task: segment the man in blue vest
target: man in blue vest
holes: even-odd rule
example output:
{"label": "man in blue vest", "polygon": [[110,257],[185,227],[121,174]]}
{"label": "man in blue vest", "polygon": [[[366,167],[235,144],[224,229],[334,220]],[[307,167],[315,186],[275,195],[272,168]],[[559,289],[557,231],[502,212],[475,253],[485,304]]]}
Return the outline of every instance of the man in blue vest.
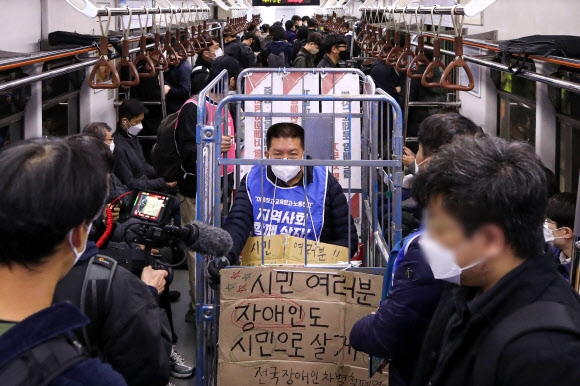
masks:
{"label": "man in blue vest", "polygon": [[[356,253],[358,246],[358,235],[353,219],[349,214],[347,200],[339,183],[327,170],[324,166],[306,167],[286,165],[275,165],[266,167],[254,166],[242,180],[233,205],[223,227],[232,237],[234,244],[225,261],[217,262],[213,260],[208,269],[213,280],[219,280],[219,270],[225,265],[239,265],[239,256],[249,236],[284,234],[299,237],[305,237],[310,240],[348,247],[352,256]],[[299,160],[304,158],[304,130],[301,126],[291,123],[279,123],[271,126],[267,132],[265,157],[269,159],[282,160]]]}

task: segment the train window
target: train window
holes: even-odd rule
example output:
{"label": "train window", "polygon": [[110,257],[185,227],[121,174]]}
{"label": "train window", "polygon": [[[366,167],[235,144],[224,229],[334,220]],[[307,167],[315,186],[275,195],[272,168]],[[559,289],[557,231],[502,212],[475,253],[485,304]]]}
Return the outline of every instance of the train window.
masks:
{"label": "train window", "polygon": [[[558,178],[561,191],[576,191],[578,188],[578,180],[580,169],[580,152],[573,150],[580,148],[580,95],[566,90],[554,87],[549,87],[549,97],[556,111],[557,127],[556,155],[557,159],[557,163],[555,172]],[[580,83],[580,70],[566,67],[561,67],[558,72],[551,75],[561,79]]]}
{"label": "train window", "polygon": [[[23,129],[23,125],[24,109],[31,95],[31,85],[21,87],[0,92],[0,149],[7,147],[10,143],[10,140],[15,141],[22,139]],[[0,84],[17,80],[29,76],[20,69],[16,69],[8,71],[0,72]]]}
{"label": "train window", "polygon": [[[47,79],[42,81],[42,95],[43,99],[42,106],[42,136],[55,136],[60,137],[78,133],[80,132],[79,123],[79,91],[85,76],[85,71],[79,71],[68,73],[52,78]],[[63,60],[48,62],[44,64],[43,71],[49,71],[73,64],[77,61],[73,58],[68,58]]]}
{"label": "train window", "polygon": [[[510,73],[497,71],[498,70],[491,70],[490,75],[498,90],[516,96],[532,101],[536,101],[536,82],[515,75]],[[535,64],[531,61],[527,61],[524,65],[524,69],[531,71],[535,71]],[[515,66],[519,66],[521,64],[511,63]]]}

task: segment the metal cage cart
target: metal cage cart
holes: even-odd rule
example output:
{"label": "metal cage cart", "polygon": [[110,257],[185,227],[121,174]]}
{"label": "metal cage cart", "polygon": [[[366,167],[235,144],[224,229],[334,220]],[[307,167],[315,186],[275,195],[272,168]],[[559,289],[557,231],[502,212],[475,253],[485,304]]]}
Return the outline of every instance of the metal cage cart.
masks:
{"label": "metal cage cart", "polygon": [[[349,245],[349,251],[358,250],[357,255],[364,265],[370,267],[382,267],[388,257],[389,248],[401,239],[401,195],[403,173],[401,159],[403,141],[401,109],[394,99],[380,89],[376,91],[372,79],[357,70],[349,69],[280,70],[260,69],[246,69],[238,78],[238,94],[227,96],[228,78],[225,70],[199,94],[197,138],[198,145],[197,220],[219,227],[227,216],[229,208],[228,185],[233,182],[237,188],[240,183],[240,177],[253,168],[263,168],[274,165],[298,165],[305,168],[326,168],[325,174],[338,180],[347,199],[348,215],[356,218],[356,227],[362,241],[358,246]],[[218,364],[219,294],[209,288],[205,266],[214,257],[198,254],[196,262],[197,385],[215,385],[217,381]],[[299,159],[265,159],[266,130],[273,124],[279,122],[293,122],[304,127],[306,157]],[[222,135],[232,135],[232,121],[236,121],[236,153],[220,154]],[[273,201],[266,203],[256,203],[264,215],[261,230],[257,233],[263,240],[268,237],[268,207],[273,209]],[[302,223],[305,229],[310,213],[308,189],[305,184]],[[304,259],[300,264],[306,267],[330,267],[310,260],[304,246]],[[263,198],[265,178],[261,172],[260,183]],[[349,255],[341,268],[354,264]],[[261,255],[262,265],[267,264],[263,249]],[[303,231],[304,244],[308,235]]]}

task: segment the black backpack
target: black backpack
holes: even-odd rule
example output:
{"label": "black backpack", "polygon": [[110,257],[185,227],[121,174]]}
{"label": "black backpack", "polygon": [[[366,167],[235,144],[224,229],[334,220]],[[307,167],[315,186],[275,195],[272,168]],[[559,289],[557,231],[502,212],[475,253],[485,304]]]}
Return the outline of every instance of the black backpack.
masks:
{"label": "black backpack", "polygon": [[[99,309],[103,310],[109,299],[112,280],[117,268],[117,262],[113,259],[105,256],[97,255],[92,257],[89,261],[82,285],[80,308],[83,313],[91,316],[91,323],[82,327],[82,332],[86,348],[90,356],[84,350],[82,345],[71,336],[61,335],[35,346],[7,364],[0,369],[0,385],[27,386],[31,385],[42,386],[50,384],[54,379],[78,363],[99,355],[95,342],[89,342],[87,328],[94,328],[101,322],[92,319],[99,318]],[[89,306],[91,311],[87,313]]]}
{"label": "black backpack", "polygon": [[[508,65],[511,71],[515,66],[516,70],[515,74],[521,73],[526,60],[530,55],[546,57],[552,55],[573,58],[580,58],[580,37],[576,36],[558,35],[533,35],[530,36],[499,42],[499,48],[500,52],[503,56],[504,64]],[[518,56],[515,65],[508,64],[510,55]],[[519,65],[520,61],[523,64]]]}
{"label": "black backpack", "polygon": [[[181,157],[179,153],[175,136],[175,131],[177,127],[180,110],[175,113],[169,115],[160,122],[157,133],[157,142],[153,147],[151,155],[153,165],[158,176],[162,177],[167,181],[177,181],[183,174],[181,167],[182,163]],[[183,106],[188,103],[197,103],[196,99],[188,99]]]}
{"label": "black backpack", "polygon": [[271,68],[281,68],[286,67],[285,54],[284,52],[277,54],[270,52],[267,59],[268,67]]}
{"label": "black backpack", "polygon": [[527,334],[539,331],[556,331],[573,335],[580,337],[580,321],[572,316],[565,305],[559,303],[547,301],[540,301],[520,308],[494,326],[479,350],[475,363],[473,375],[473,386],[491,386],[496,384],[496,371],[502,352],[509,343]]}

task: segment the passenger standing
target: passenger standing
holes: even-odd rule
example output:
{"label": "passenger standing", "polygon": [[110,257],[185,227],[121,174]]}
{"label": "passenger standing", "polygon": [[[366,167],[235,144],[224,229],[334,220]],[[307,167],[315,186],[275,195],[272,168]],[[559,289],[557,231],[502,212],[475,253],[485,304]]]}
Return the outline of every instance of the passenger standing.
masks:
{"label": "passenger standing", "polygon": [[293,44],[297,37],[295,32],[296,28],[295,22],[292,20],[287,20],[285,23],[286,32],[285,33],[285,39],[288,43]]}
{"label": "passenger standing", "polygon": [[[363,318],[354,325],[350,334],[350,344],[355,349],[378,357],[390,360],[389,386],[405,386],[410,385],[421,348],[421,344],[431,318],[440,298],[444,283],[435,279],[420,244],[421,232],[414,232],[406,239],[394,263],[392,278],[388,276],[383,280],[392,280],[392,284],[386,300],[381,303],[376,313]],[[419,151],[417,155],[419,166],[423,173],[429,173],[428,162],[442,147],[462,136],[475,136],[483,131],[470,120],[458,114],[438,114],[430,117],[422,123],[419,141]],[[414,212],[421,212],[421,207]]]}
{"label": "passenger standing", "polygon": [[115,174],[120,180],[124,184],[130,189],[143,189],[157,191],[165,191],[176,187],[177,181],[166,181],[162,178],[157,177],[154,167],[146,162],[141,145],[137,136],[143,128],[142,123],[147,111],[146,107],[140,102],[134,99],[128,99],[123,101],[119,109],[119,121],[115,133],[113,134],[115,146],[114,152],[115,158]]}
{"label": "passenger standing", "polygon": [[308,40],[308,35],[309,37],[307,26],[303,26],[298,29],[296,33],[297,37],[293,44],[293,60],[295,59],[297,55],[303,47],[307,44]]}
{"label": "passenger standing", "polygon": [[267,59],[267,66],[271,68],[291,67],[292,48],[292,44],[286,41],[286,33],[282,27],[271,27],[272,42],[266,45],[266,50],[265,54]]}
{"label": "passenger standing", "polygon": [[223,31],[225,45],[224,50],[225,55],[230,56],[237,60],[244,70],[245,69],[254,66],[256,62],[256,56],[250,46],[251,46],[255,38],[254,34],[247,33],[241,41],[230,27],[226,26]]}
{"label": "passenger standing", "polygon": [[169,66],[169,69],[164,73],[166,108],[167,114],[171,114],[177,111],[189,97],[191,89],[190,76],[192,71],[192,67],[188,58],[186,56],[185,58],[181,58],[178,64],[173,66]]}
{"label": "passenger standing", "polygon": [[315,68],[315,59],[316,55],[319,51],[322,44],[322,36],[318,33],[314,33],[307,36],[308,42],[299,52],[296,57],[293,63],[293,68]]}
{"label": "passenger standing", "polygon": [[191,95],[196,95],[207,86],[209,82],[211,65],[216,58],[223,56],[223,50],[221,49],[219,40],[217,37],[205,34],[201,37],[208,45],[200,52],[199,52],[193,69],[190,76],[191,82]]}
{"label": "passenger standing", "polygon": [[418,386],[477,385],[543,386],[547,385],[574,386],[580,384],[580,367],[576,364],[580,353],[580,297],[558,272],[551,259],[544,254],[542,231],[548,201],[545,174],[533,148],[525,143],[510,143],[495,137],[468,138],[463,137],[446,146],[431,158],[426,173],[420,172],[414,181],[413,196],[427,211],[426,233],[422,236],[420,244],[436,278],[452,283],[446,289],[436,310],[423,343],[413,384]]}
{"label": "passenger standing", "polygon": [[0,208],[0,385],[26,384],[105,386],[127,385],[122,376],[100,360],[87,357],[81,345],[72,338],[72,330],[87,325],[90,321],[77,308],[69,303],[51,304],[57,283],[66,275],[84,252],[93,219],[101,213],[107,190],[107,178],[104,166],[78,146],[55,139],[21,143],[0,152],[0,189],[3,193]]}
{"label": "passenger standing", "polygon": [[325,37],[323,44],[325,50],[325,54],[321,61],[318,63],[317,68],[337,68],[339,67],[338,63],[342,52],[346,52],[347,48],[346,39],[344,36],[338,34],[332,33]]}

